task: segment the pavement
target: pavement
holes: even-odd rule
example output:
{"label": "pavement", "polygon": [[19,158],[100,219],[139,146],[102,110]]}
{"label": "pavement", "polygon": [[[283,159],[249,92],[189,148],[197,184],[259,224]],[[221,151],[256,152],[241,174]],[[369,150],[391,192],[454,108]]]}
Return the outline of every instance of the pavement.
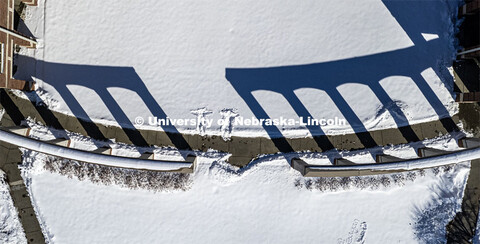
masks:
{"label": "pavement", "polygon": [[[447,225],[447,243],[472,243],[471,240],[475,234],[478,219],[480,204],[480,159],[471,161],[471,167],[463,198],[461,211],[455,215],[454,219]],[[480,138],[480,104],[476,103],[471,103],[467,104],[460,104],[459,118],[462,122],[466,132],[472,133],[475,138]]]}
{"label": "pavement", "polygon": [[0,160],[0,167],[6,174],[6,180],[9,185],[11,195],[14,205],[18,212],[19,219],[25,232],[28,243],[37,244],[44,244],[45,240],[38,221],[28,192],[25,184],[21,176],[21,172],[18,165],[22,163],[22,155],[18,147],[13,145],[2,142],[0,142]]}
{"label": "pavement", "polygon": [[458,116],[430,122],[417,124],[404,127],[352,134],[329,136],[321,136],[305,138],[276,138],[272,139],[261,137],[232,137],[230,141],[225,141],[219,136],[206,136],[168,133],[154,130],[140,130],[110,126],[83,120],[76,117],[52,111],[43,106],[39,106],[29,100],[21,98],[6,90],[0,90],[0,107],[4,108],[6,112],[2,121],[8,121],[18,126],[22,120],[29,117],[41,123],[57,129],[70,131],[101,140],[114,139],[118,142],[143,146],[171,146],[179,149],[205,151],[212,149],[232,154],[228,162],[233,165],[243,167],[260,155],[273,154],[280,152],[322,152],[333,149],[342,150],[356,150],[378,146],[394,145],[423,140],[440,136],[459,129],[455,126],[459,120]]}
{"label": "pavement", "polygon": [[[480,203],[480,159],[471,161],[471,169],[464,193],[461,211],[455,215],[454,219],[447,225],[447,243],[472,243],[472,239],[475,235],[478,220]],[[480,92],[480,63],[476,59],[457,60],[453,66],[454,70],[455,92]],[[460,103],[458,118],[462,122],[464,131],[476,138],[480,138],[480,103]]]}

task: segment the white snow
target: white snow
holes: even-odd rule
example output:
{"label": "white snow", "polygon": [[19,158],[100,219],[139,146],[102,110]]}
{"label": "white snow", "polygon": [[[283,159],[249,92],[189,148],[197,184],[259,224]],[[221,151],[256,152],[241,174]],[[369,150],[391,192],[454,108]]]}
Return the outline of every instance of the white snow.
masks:
{"label": "white snow", "polygon": [[[347,118],[350,125],[321,127],[326,134],[339,134],[365,130],[375,130],[428,121],[454,114],[458,111],[451,95],[452,77],[445,71],[454,54],[452,18],[456,11],[456,1],[409,1],[398,4],[394,1],[369,0],[361,3],[355,0],[333,1],[226,1],[217,0],[191,1],[187,0],[171,1],[145,0],[141,4],[132,1],[59,0],[39,1],[39,7],[27,7],[29,15],[26,24],[41,43],[36,51],[22,53],[43,60],[33,65],[19,65],[18,78],[36,77],[39,87],[49,96],[40,95],[52,109],[109,124],[133,125],[136,117],[162,116],[156,104],[172,119],[196,119],[190,112],[201,107],[214,112],[208,117],[216,121],[223,119],[221,111],[228,109],[237,111],[240,117],[250,118],[256,114],[255,104],[239,91],[244,89],[253,95],[268,116],[298,119],[301,107],[287,96],[294,95],[314,118]],[[305,72],[297,71],[291,81],[244,83],[235,83],[226,79],[226,68],[256,68],[312,64],[318,64],[318,76],[304,77]],[[209,129],[192,125],[176,125],[179,131],[189,133],[225,134],[225,128],[216,123]],[[236,125],[230,134],[234,136],[266,136],[264,129],[257,125]],[[286,126],[269,135],[280,134],[292,137],[303,137],[314,133],[299,125]],[[387,101],[380,91],[371,86],[378,82],[392,101]],[[328,94],[326,86],[332,86],[339,94]],[[331,100],[340,96],[345,99],[346,105]],[[429,86],[421,85],[420,72]],[[390,66],[398,68],[398,72],[388,73]],[[18,62],[36,63],[19,57]],[[348,113],[349,106],[358,120]],[[414,63],[419,66],[413,69],[407,68]],[[429,87],[435,92],[436,98],[428,91]],[[160,128],[146,125],[136,127]],[[352,71],[352,78],[344,75]]]}
{"label": "white snow", "polygon": [[237,109],[224,109],[219,112],[222,116],[222,121],[221,125],[222,137],[225,141],[229,141],[231,138],[231,134],[233,130],[234,126],[234,122],[235,118],[239,116],[237,111],[235,110]]}
{"label": "white snow", "polygon": [[[133,125],[139,116],[147,122],[149,116],[162,116],[162,110],[170,119],[202,121],[206,123],[174,126],[181,132],[222,135],[226,141],[232,136],[266,136],[266,132],[260,125],[215,125],[208,129],[206,119],[230,122],[239,117],[250,118],[263,113],[272,118],[282,117],[295,119],[307,113],[318,119],[346,118],[351,125],[321,127],[325,134],[339,134],[388,128],[434,120],[458,112],[451,94],[451,76],[447,70],[454,53],[452,19],[457,1],[358,1],[354,0],[298,1],[145,0],[141,2],[104,0],[39,0],[39,7],[28,7],[26,24],[39,40],[38,50],[20,52],[18,78],[28,78],[33,75],[41,90],[39,96],[50,109],[109,124]],[[69,178],[46,170],[44,156],[24,150],[22,172],[45,236],[50,243],[321,243],[445,243],[445,226],[459,209],[469,171],[469,162],[417,172],[389,175],[384,178],[362,178],[381,184],[363,187],[350,178],[345,188],[330,181],[330,188],[320,190],[321,179],[306,179],[289,166],[289,158],[297,156],[312,164],[329,165],[335,153],[360,163],[372,162],[374,153],[382,152],[407,158],[415,158],[415,149],[424,145],[450,150],[457,149],[454,134],[423,142],[351,152],[306,153],[264,156],[240,170],[224,162],[228,155],[215,152],[198,153],[198,166],[189,179],[191,184],[188,189],[156,192]],[[102,143],[65,131],[77,149],[94,149]],[[299,125],[280,127],[276,133],[294,137],[304,137],[314,133]],[[114,155],[137,156],[147,149],[114,143]],[[32,138],[47,139],[60,132],[32,124]],[[157,147],[153,153],[167,159],[179,158],[186,152]],[[455,158],[451,162],[468,161],[468,158]],[[25,56],[36,57],[37,62]]]}
{"label": "white snow", "polygon": [[[90,182],[87,177],[80,181],[71,175],[64,176],[48,171],[44,166],[46,157],[24,149],[22,171],[45,235],[51,243],[87,243],[91,242],[142,243],[174,242],[219,243],[269,242],[274,243],[310,242],[341,243],[383,243],[393,241],[408,243],[417,242],[443,242],[445,237],[445,226],[459,209],[469,170],[468,163],[421,172],[387,175],[388,183],[379,178],[373,183],[366,177],[362,184],[354,183],[356,178],[350,178],[347,189],[330,182],[323,191],[318,188],[317,178],[305,178],[289,166],[289,158],[297,155],[277,155],[265,156],[242,169],[236,168],[224,162],[225,154],[210,152],[200,154],[197,168],[188,181],[189,186],[180,190],[161,190],[157,193],[142,189],[133,190],[123,185],[104,185]],[[347,158],[358,161],[369,162],[372,154],[381,152],[413,158],[416,148],[423,145],[440,149],[451,150],[458,149],[455,138],[459,133],[411,144],[349,152],[338,152]],[[61,132],[27,121],[32,128],[31,137],[49,139]],[[97,141],[67,132],[75,147],[82,148],[94,147]],[[114,153],[129,156],[137,155],[145,149],[116,143]],[[309,163],[323,164],[330,155],[317,153],[304,153],[299,156]],[[178,158],[181,152],[170,149],[156,150],[160,157]]]}
{"label": "white snow", "polygon": [[5,181],[5,173],[0,169],[0,243],[7,244],[12,244],[27,243],[26,237],[18,217],[18,213],[16,208],[14,206],[10,194],[8,185]]}
{"label": "white snow", "polygon": [[[144,190],[131,190],[114,186],[106,186],[69,178],[41,170],[41,162],[37,159],[32,170],[27,171],[26,178],[31,179],[29,188],[52,243],[202,243],[310,243],[319,241],[323,243],[376,243],[395,242],[408,243],[444,240],[445,225],[459,209],[464,187],[469,170],[469,165],[460,164],[446,172],[442,171],[438,174],[428,171],[414,180],[375,189],[360,190],[355,187],[345,190],[322,192],[318,190],[295,186],[295,182],[306,180],[283,159],[262,161],[245,169],[239,170],[219,161],[203,158],[197,171],[194,175],[191,190],[155,193]],[[451,196],[441,196],[445,192],[451,192]],[[360,242],[344,242],[351,238]],[[445,204],[440,205],[439,196]],[[437,222],[432,227],[432,218]],[[431,228],[425,229],[426,224]]]}
{"label": "white snow", "polygon": [[421,33],[424,39],[427,41],[433,40],[438,38],[440,37],[436,34],[425,33]]}

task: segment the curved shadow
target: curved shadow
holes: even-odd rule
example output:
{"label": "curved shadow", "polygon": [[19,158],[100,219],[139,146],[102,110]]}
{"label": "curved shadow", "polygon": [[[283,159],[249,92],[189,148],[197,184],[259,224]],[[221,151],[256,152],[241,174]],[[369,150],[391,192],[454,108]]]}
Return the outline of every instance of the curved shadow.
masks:
{"label": "curved shadow", "polygon": [[[405,139],[409,142],[420,140],[409,124],[407,117],[379,83],[382,79],[392,76],[402,76],[411,77],[423,95],[442,120],[441,121],[446,130],[450,132],[458,129],[449,115],[448,111],[421,74],[425,69],[432,68],[440,78],[447,68],[438,65],[439,56],[434,55],[449,47],[449,42],[440,37],[434,40],[426,41],[420,33],[435,33],[436,20],[443,17],[444,12],[438,10],[444,3],[437,1],[393,1],[382,1],[413,42],[413,46],[396,50],[370,55],[328,62],[276,67],[254,68],[226,68],[226,78],[250,108],[257,118],[262,119],[270,118],[266,112],[251,94],[256,90],[269,90],[282,94],[299,116],[313,117],[293,91],[302,88],[313,88],[325,91],[337,106],[365,147],[372,147],[377,145],[372,137],[359,118],[338,90],[338,86],[348,83],[359,83],[369,87],[392,116],[398,128]],[[318,126],[307,127],[316,139],[318,146],[324,150],[333,148],[332,144],[325,135],[324,131]],[[271,126],[263,126],[271,138],[275,138],[284,151],[291,151],[278,128]],[[428,11],[428,15],[423,14]]]}
{"label": "curved shadow", "polygon": [[[439,116],[447,118],[441,120],[447,131],[452,131],[458,128],[448,115],[448,111],[420,73],[428,68],[433,68],[439,77],[446,72],[446,68],[438,64],[439,57],[435,56],[442,49],[449,48],[442,36],[438,39],[427,41],[423,38],[422,33],[438,33],[436,21],[444,16],[442,1],[406,1],[384,0],[383,3],[414,43],[411,47],[370,55],[328,62],[278,67],[256,68],[226,68],[226,77],[240,96],[241,96],[257,118],[262,119],[270,118],[266,112],[253,96],[251,91],[260,90],[271,90],[283,95],[299,116],[313,117],[293,91],[300,88],[312,88],[324,90],[330,97],[353,128],[358,138],[365,147],[373,147],[377,144],[354,111],[336,88],[345,83],[359,83],[368,86],[389,111],[403,136],[408,142],[420,140],[409,125],[406,116],[378,82],[384,78],[397,75],[411,77],[422,93]],[[66,85],[77,85],[89,88],[96,92],[132,142],[138,145],[146,145],[147,143],[106,88],[116,87],[127,89],[138,94],[153,115],[161,119],[167,119],[167,115],[159,105],[133,67],[120,67],[66,64],[33,60],[27,57],[21,56],[28,62],[35,62],[42,72],[37,76],[56,89],[75,116],[84,120],[82,124],[91,137],[97,138],[103,136],[99,129],[91,126],[93,123],[86,112],[68,89]],[[279,150],[283,152],[290,152],[294,150],[276,126],[263,126]],[[321,127],[309,126],[308,128],[322,151],[333,149],[334,145],[325,134]],[[180,149],[190,149],[189,145],[175,127],[171,125],[163,127],[173,144]]]}
{"label": "curved shadow", "polygon": [[[25,56],[18,57],[24,63],[30,63],[34,62],[43,72],[37,77],[55,88],[71,111],[76,116],[90,137],[100,139],[105,139],[104,135],[95,125],[82,106],[77,100],[67,86],[70,85],[76,85],[88,88],[96,92],[110,112],[116,121],[122,128],[132,143],[138,146],[149,146],[145,139],[135,127],[118,103],[107,89],[114,87],[127,89],[136,93],[142,100],[151,113],[160,119],[168,119],[166,114],[157,102],[133,67],[122,67],[104,66],[84,65],[66,64],[42,61]],[[191,149],[187,142],[175,127],[171,123],[162,127],[175,147],[179,149]]]}

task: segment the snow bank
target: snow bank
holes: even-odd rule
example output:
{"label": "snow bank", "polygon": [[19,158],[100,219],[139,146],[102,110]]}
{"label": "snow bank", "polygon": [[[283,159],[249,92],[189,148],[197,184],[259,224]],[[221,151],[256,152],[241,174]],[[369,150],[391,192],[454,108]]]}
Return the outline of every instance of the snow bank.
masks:
{"label": "snow bank", "polygon": [[88,180],[94,183],[108,185],[115,185],[134,190],[137,189],[146,189],[154,192],[169,191],[188,190],[192,184],[191,173],[183,173],[152,171],[130,169],[120,168],[74,161],[50,156],[29,150],[23,149],[22,152],[25,158],[24,167],[30,168],[32,164],[40,164],[44,167],[36,166],[39,168],[71,178],[75,178],[81,180]]}
{"label": "snow bank", "polygon": [[13,204],[10,194],[8,185],[4,179],[4,172],[0,170],[0,243],[6,244],[10,244],[27,243],[24,231],[18,218],[18,213],[16,209]]}

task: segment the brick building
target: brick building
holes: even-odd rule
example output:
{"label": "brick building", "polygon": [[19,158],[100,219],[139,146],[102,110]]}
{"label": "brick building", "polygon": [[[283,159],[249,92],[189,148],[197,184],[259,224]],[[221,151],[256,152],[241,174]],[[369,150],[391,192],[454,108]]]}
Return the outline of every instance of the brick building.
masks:
{"label": "brick building", "polygon": [[[36,48],[36,41],[32,38],[21,34],[14,30],[15,12],[14,8],[15,4],[15,0],[0,0],[0,73],[0,88],[6,88],[24,90],[34,90],[34,83],[25,81],[14,79],[12,74],[13,66],[13,59],[14,49],[16,46],[20,46],[30,48]],[[30,6],[37,6],[37,0],[16,0]]]}

